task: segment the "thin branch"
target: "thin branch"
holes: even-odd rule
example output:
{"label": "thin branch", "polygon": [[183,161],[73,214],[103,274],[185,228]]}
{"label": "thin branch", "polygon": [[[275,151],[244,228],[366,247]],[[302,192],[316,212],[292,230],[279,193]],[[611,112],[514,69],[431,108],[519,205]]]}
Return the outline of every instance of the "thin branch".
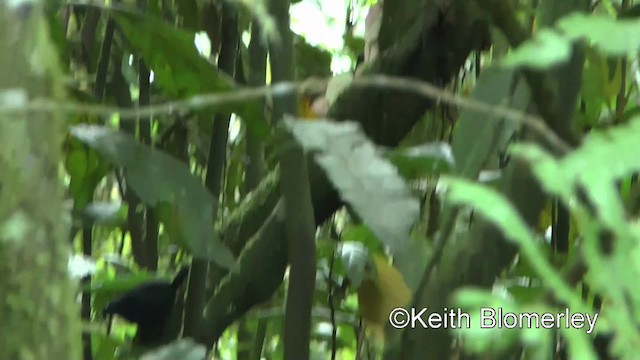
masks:
{"label": "thin branch", "polygon": [[[19,102],[12,106],[6,106],[0,107],[0,116],[13,116],[27,112],[54,112],[77,113],[98,116],[110,116],[117,113],[122,121],[135,121],[139,118],[144,117],[164,115],[173,115],[195,111],[214,106],[224,106],[260,98],[286,95],[292,93],[303,94],[317,91],[326,87],[329,79],[319,79],[315,78],[297,82],[280,82],[262,87],[242,88],[228,92],[198,95],[190,98],[130,109],[125,109],[111,106],[82,104],[66,102],[58,102],[47,99]],[[533,115],[502,105],[490,105],[474,99],[462,96],[440,88],[428,82],[407,78],[382,75],[374,75],[355,78],[350,85],[360,87],[373,87],[411,92],[440,102],[492,115],[493,120],[504,120],[522,124],[546,139],[555,148],[563,153],[568,152],[571,147],[554,133],[539,116]],[[172,121],[168,117],[162,121]]]}
{"label": "thin branch", "polygon": [[330,315],[332,327],[331,348],[331,360],[335,360],[337,352],[337,325],[336,321],[335,314],[334,289],[333,281],[336,253],[335,248],[331,255],[329,267],[328,281],[328,304],[330,311]]}

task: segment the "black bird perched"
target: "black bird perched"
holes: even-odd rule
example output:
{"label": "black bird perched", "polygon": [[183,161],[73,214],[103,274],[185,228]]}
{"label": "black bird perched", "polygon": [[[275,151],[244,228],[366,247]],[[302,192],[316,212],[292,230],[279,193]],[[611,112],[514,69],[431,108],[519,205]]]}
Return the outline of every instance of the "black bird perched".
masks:
{"label": "black bird perched", "polygon": [[103,311],[103,316],[118,315],[123,318],[138,325],[136,338],[140,344],[150,344],[161,340],[166,325],[166,321],[170,316],[172,312],[178,290],[187,277],[189,271],[188,267],[183,267],[171,282],[165,281],[153,281],[142,284],[131,289],[118,298],[107,304]]}

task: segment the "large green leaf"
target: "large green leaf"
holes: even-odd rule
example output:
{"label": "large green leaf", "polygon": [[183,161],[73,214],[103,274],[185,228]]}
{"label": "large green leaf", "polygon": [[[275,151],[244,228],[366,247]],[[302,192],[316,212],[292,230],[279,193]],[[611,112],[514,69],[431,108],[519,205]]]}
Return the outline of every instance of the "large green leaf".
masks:
{"label": "large green leaf", "polygon": [[[143,57],[147,65],[154,72],[155,80],[166,93],[174,97],[182,98],[204,93],[226,92],[237,88],[233,81],[228,77],[219,74],[217,68],[210,62],[200,55],[194,43],[195,33],[174,27],[150,15],[114,10],[112,15],[125,36],[131,47]],[[248,129],[264,138],[270,132],[262,115],[262,108],[259,101],[251,100],[217,108],[216,111],[235,112],[248,124]]]}
{"label": "large green leaf", "polygon": [[285,123],[299,143],[307,150],[315,153],[315,159],[324,170],[345,201],[349,203],[380,240],[390,247],[394,253],[407,246],[411,229],[419,215],[419,202],[412,197],[407,186],[395,167],[387,161],[367,138],[357,123],[349,122],[335,122],[324,120],[318,120],[311,122],[297,119],[287,118]]}
{"label": "large green leaf", "polygon": [[568,38],[572,40],[582,39],[586,39],[607,55],[616,56],[626,56],[640,50],[640,22],[636,19],[617,19],[607,16],[575,13],[565,17],[558,22],[558,27],[564,34]]}
{"label": "large green leaf", "polygon": [[99,126],[82,125],[71,128],[71,134],[78,139],[97,151],[109,161],[125,169],[127,181],[144,203],[152,207],[163,201],[175,205],[182,235],[194,257],[212,260],[224,267],[231,268],[235,267],[235,260],[230,250],[221,243],[214,231],[213,207],[216,201],[200,180],[191,173],[185,164],[166,154],[142,144],[129,135]]}

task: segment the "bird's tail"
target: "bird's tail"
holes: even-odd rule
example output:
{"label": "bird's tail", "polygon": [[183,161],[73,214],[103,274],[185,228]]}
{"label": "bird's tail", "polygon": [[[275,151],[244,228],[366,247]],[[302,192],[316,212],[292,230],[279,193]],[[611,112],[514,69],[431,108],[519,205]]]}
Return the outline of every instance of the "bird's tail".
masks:
{"label": "bird's tail", "polygon": [[173,280],[171,285],[174,290],[177,290],[187,278],[189,271],[189,267],[187,266],[183,266],[177,274]]}

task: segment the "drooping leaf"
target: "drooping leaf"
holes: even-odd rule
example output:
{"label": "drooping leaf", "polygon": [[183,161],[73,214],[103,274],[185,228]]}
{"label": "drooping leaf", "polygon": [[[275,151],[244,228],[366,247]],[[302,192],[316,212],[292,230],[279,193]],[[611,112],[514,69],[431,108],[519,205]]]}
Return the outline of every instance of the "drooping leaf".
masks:
{"label": "drooping leaf", "polygon": [[426,144],[408,148],[390,151],[387,156],[396,166],[403,177],[407,179],[415,179],[427,174],[440,173],[448,173],[451,169],[455,167],[455,162],[450,145],[446,143],[434,143],[432,144]]}
{"label": "drooping leaf", "polygon": [[364,134],[357,123],[349,122],[338,123],[325,120],[310,122],[288,118],[284,121],[299,143],[307,150],[315,153],[315,160],[321,166],[344,200],[348,202],[382,242],[395,252],[405,247],[409,239],[411,229],[419,214],[419,202],[412,197],[407,186],[395,167],[385,159]]}
{"label": "drooping leaf", "polygon": [[116,11],[112,15],[123,32],[131,46],[143,56],[147,64],[154,72],[156,81],[171,95],[177,97],[186,97],[205,92],[214,92],[232,89],[232,85],[229,80],[218,77],[215,66],[200,55],[194,43],[195,33],[182,29],[175,28],[152,16],[120,11]]}
{"label": "drooping leaf", "polygon": [[213,207],[217,203],[212,195],[182,162],[164,153],[139,143],[129,135],[99,126],[80,126],[71,128],[71,134],[97,151],[109,161],[125,169],[127,181],[144,203],[150,206],[155,206],[161,202],[168,202],[175,205],[182,235],[194,257],[213,260],[221,266],[229,268],[235,267],[235,260],[230,250],[221,243],[214,231]]}
{"label": "drooping leaf", "polygon": [[[176,28],[150,15],[114,10],[112,15],[125,36],[131,47],[143,57],[148,67],[154,72],[155,80],[165,92],[174,97],[183,98],[205,93],[227,92],[238,88],[230,78],[220,74],[215,66],[199,54],[194,42],[196,33]],[[248,129],[264,139],[269,133],[269,129],[262,115],[262,108],[258,101],[252,100],[220,107],[216,110],[224,112],[236,112],[248,125]]]}

